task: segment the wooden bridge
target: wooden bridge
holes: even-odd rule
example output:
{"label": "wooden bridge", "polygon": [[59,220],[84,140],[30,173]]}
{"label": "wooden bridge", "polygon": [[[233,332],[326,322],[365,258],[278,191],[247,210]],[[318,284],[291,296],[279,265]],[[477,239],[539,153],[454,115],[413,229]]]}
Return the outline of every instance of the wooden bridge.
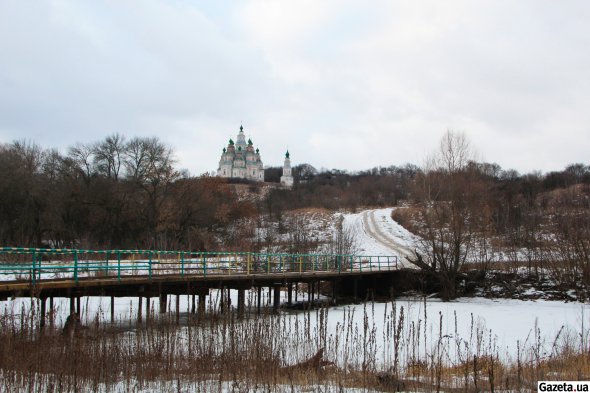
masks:
{"label": "wooden bridge", "polygon": [[[206,299],[211,289],[228,290],[238,290],[237,314],[244,314],[245,290],[257,288],[257,306],[260,313],[262,288],[269,288],[269,296],[273,292],[273,309],[278,310],[280,303],[280,290],[287,289],[289,303],[293,303],[293,287],[300,284],[306,284],[309,302],[313,302],[321,290],[325,294],[328,287],[334,301],[339,297],[363,298],[392,290],[392,274],[398,270],[398,260],[396,256],[367,256],[328,254],[285,254],[234,252],[189,252],[181,251],[49,249],[2,247],[0,251],[0,301],[12,297],[29,297],[41,300],[41,314],[45,315],[47,298],[53,310],[53,297],[65,297],[70,299],[70,312],[80,312],[80,298],[84,296],[111,296],[111,319],[113,319],[114,297],[127,296],[138,296],[141,305],[141,298],[147,298],[145,314],[149,313],[149,299],[156,296],[160,301],[160,312],[166,312],[167,295],[192,295],[192,309],[195,310],[195,296],[198,296],[199,313],[205,310]],[[219,307],[224,307],[225,303],[223,297]]]}

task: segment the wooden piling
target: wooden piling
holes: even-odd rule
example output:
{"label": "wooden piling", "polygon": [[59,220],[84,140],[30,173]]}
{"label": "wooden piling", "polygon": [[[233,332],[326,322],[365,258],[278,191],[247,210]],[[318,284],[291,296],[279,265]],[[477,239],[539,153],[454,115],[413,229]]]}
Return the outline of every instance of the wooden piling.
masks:
{"label": "wooden piling", "polygon": [[201,318],[204,316],[206,309],[206,297],[207,295],[200,293],[198,299],[198,317]]}
{"label": "wooden piling", "polygon": [[49,308],[50,308],[49,313],[49,319],[50,325],[53,329],[55,320],[54,305],[54,300],[53,295],[50,299]]}
{"label": "wooden piling", "polygon": [[159,312],[162,313],[166,313],[167,311],[167,294],[163,293],[160,293],[159,298]]}
{"label": "wooden piling", "polygon": [[111,309],[111,323],[114,323],[115,319],[115,300],[114,296],[112,296],[110,297]]}
{"label": "wooden piling", "polygon": [[180,296],[178,293],[176,296],[175,312],[176,310],[176,323],[179,324],[180,318]]}
{"label": "wooden piling", "polygon": [[262,287],[258,286],[260,287],[257,287],[257,314],[260,315],[261,311],[261,305],[262,291]]}
{"label": "wooden piling", "polygon": [[146,319],[146,323],[149,323],[150,319],[151,307],[151,298],[148,296],[146,296],[146,305],[145,309]]}
{"label": "wooden piling", "polygon": [[225,310],[225,291],[223,286],[221,286],[219,290],[219,299],[220,297],[219,305],[219,309],[220,313],[223,313]]}
{"label": "wooden piling", "polygon": [[44,328],[45,324],[46,312],[46,299],[45,297],[41,297],[40,299],[39,297],[40,303],[40,327],[41,329]]}
{"label": "wooden piling", "polygon": [[245,307],[245,289],[238,289],[238,318],[242,318],[244,317]]}
{"label": "wooden piling", "polygon": [[280,302],[280,291],[281,287],[280,285],[276,285],[275,287],[274,285],[274,292],[273,311],[274,313],[278,313],[279,312]]}

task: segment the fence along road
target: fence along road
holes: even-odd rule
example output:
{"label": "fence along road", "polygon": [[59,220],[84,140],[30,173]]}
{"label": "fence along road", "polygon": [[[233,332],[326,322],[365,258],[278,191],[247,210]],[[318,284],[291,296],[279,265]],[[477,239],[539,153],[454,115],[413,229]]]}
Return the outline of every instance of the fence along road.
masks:
{"label": "fence along road", "polygon": [[[378,286],[392,290],[392,275],[398,268],[397,256],[365,256],[326,254],[276,254],[233,252],[189,252],[179,251],[50,249],[2,247],[0,251],[0,300],[5,300],[9,297],[28,297],[40,299],[40,326],[45,326],[45,315],[53,315],[53,297],[70,297],[70,314],[80,314],[80,298],[84,296],[111,296],[111,321],[114,321],[114,298],[118,296],[138,296],[138,320],[141,321],[142,298],[146,298],[146,315],[149,315],[150,297],[160,297],[160,312],[166,312],[167,295],[176,295],[177,309],[180,295],[192,295],[193,311],[195,307],[195,295],[199,296],[199,313],[204,312],[209,289],[221,289],[222,299],[226,290],[238,289],[238,315],[243,315],[245,307],[245,290],[257,288],[258,313],[261,307],[262,288],[267,287],[274,292],[273,309],[277,312],[280,304],[280,289],[286,287],[288,291],[288,304],[292,303],[293,287],[303,283],[307,283],[308,301],[311,305],[321,289],[321,283],[327,281],[331,283],[333,301],[340,295],[342,286],[346,285],[355,298],[366,298],[370,292],[373,297]],[[50,299],[49,314],[46,309],[46,299]],[[220,301],[220,308],[224,307],[225,301]]]}
{"label": "fence along road", "polygon": [[120,284],[145,282],[188,281],[205,281],[246,280],[252,278],[264,278],[274,280],[287,276],[292,280],[309,276],[326,277],[367,274],[395,270],[399,267],[397,256],[367,256],[324,254],[276,254],[233,252],[202,252],[135,250],[93,250],[2,247],[0,251],[0,296],[30,296],[36,290],[56,288],[99,287],[115,283]]}

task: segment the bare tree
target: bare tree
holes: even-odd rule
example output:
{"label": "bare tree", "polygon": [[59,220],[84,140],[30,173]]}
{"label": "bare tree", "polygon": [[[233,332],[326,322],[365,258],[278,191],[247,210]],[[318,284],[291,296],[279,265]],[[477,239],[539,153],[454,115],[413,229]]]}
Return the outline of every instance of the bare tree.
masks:
{"label": "bare tree", "polygon": [[336,230],[332,237],[329,246],[330,253],[340,255],[353,255],[357,253],[358,249],[357,244],[357,240],[355,235],[349,228],[345,228],[344,223],[344,217],[340,214],[335,217],[336,221],[335,226]]}
{"label": "bare tree", "polygon": [[119,174],[123,163],[123,156],[126,148],[124,135],[114,134],[109,136],[103,141],[96,144],[93,149],[94,159],[97,169],[107,177],[115,180],[116,182],[119,178]]}
{"label": "bare tree", "polygon": [[81,175],[86,185],[89,185],[91,177],[96,173],[96,168],[94,164],[94,156],[93,147],[90,145],[79,143],[75,143],[77,144],[69,149],[68,156],[79,174]]}
{"label": "bare tree", "polygon": [[147,172],[148,158],[148,152],[150,144],[149,140],[146,138],[135,137],[127,143],[124,162],[128,177],[133,180],[140,182],[144,181]]}
{"label": "bare tree", "polygon": [[456,298],[457,292],[456,282],[458,274],[471,252],[474,243],[478,219],[477,210],[481,208],[481,196],[482,188],[469,164],[474,159],[474,152],[464,134],[447,131],[441,140],[438,150],[428,158],[426,167],[417,184],[415,196],[420,203],[420,217],[423,225],[421,234],[424,240],[419,250],[415,251],[415,258],[409,260],[419,267],[436,275],[441,282],[443,299]]}

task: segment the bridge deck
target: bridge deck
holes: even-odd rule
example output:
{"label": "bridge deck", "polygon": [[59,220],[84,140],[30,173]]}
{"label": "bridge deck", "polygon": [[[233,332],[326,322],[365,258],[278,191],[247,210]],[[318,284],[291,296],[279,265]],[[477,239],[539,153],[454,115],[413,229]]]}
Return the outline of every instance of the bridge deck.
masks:
{"label": "bridge deck", "polygon": [[168,293],[180,292],[185,293],[200,289],[217,288],[224,286],[231,288],[247,288],[259,286],[272,286],[295,282],[330,281],[342,278],[349,278],[384,275],[392,271],[357,271],[335,272],[331,271],[301,272],[291,272],[272,274],[238,274],[230,275],[224,274],[203,276],[199,275],[162,275],[151,277],[145,275],[126,277],[119,279],[115,277],[89,278],[79,279],[77,283],[73,280],[47,280],[37,281],[34,285],[29,281],[0,282],[0,298],[15,297],[47,297],[51,296],[64,297],[76,295],[93,296],[123,296],[156,294],[164,287]]}
{"label": "bridge deck", "polygon": [[364,256],[324,254],[202,253],[172,251],[130,250],[56,250],[8,248],[0,248],[0,298],[16,297],[83,296],[103,295],[110,296],[152,295],[163,291],[169,293],[187,293],[205,289],[225,287],[242,289],[257,286],[272,286],[296,282],[308,282],[377,275],[397,270],[397,256]]}

